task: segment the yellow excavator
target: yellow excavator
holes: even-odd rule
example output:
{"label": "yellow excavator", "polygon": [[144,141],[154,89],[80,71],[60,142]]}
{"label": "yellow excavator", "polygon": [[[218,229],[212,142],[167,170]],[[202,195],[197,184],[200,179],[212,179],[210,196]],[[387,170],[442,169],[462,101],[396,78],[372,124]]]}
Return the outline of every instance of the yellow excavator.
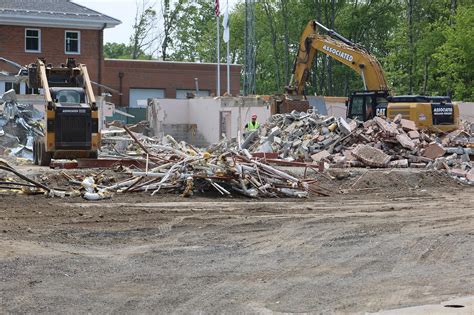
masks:
{"label": "yellow excavator", "polygon": [[[417,95],[395,96],[391,95],[383,70],[378,60],[363,47],[347,39],[333,30],[327,28],[323,25],[316,21],[310,21],[302,34],[290,84],[285,88],[288,95],[305,97],[305,86],[309,76],[311,67],[317,52],[321,52],[348,66],[361,76],[365,90],[353,92],[346,101],[347,109],[347,117],[364,121],[371,119],[377,115],[392,118],[399,114],[404,118],[414,121],[419,128],[426,129],[436,132],[444,132],[457,129],[459,122],[459,110],[457,104],[453,104],[448,96],[425,96]],[[323,31],[327,34],[321,34],[319,30]]]}

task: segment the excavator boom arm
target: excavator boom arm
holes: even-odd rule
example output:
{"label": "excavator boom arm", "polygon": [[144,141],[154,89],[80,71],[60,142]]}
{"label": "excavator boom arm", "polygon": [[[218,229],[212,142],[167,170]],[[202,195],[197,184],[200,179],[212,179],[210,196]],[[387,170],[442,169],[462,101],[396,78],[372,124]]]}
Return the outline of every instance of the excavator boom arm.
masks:
{"label": "excavator boom arm", "polygon": [[[348,66],[361,75],[366,90],[379,90],[388,91],[388,88],[384,73],[380,64],[377,59],[366,50],[335,32],[327,28],[315,21],[310,21],[304,31],[301,37],[298,52],[293,71],[292,81],[287,89],[288,94],[302,95],[307,81],[312,64],[318,51],[323,53]],[[331,35],[323,35],[318,32],[318,26],[330,34]]]}

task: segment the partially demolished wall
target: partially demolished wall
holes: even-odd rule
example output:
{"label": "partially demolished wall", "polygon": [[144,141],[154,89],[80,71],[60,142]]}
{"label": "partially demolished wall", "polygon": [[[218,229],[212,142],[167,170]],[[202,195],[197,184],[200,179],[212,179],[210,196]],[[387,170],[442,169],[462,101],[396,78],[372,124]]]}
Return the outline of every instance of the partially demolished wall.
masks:
{"label": "partially demolished wall", "polygon": [[224,137],[231,139],[237,139],[239,132],[243,134],[245,125],[250,119],[252,114],[257,114],[258,120],[262,123],[266,121],[270,116],[270,104],[262,99],[255,97],[222,97],[218,98],[199,98],[183,100],[165,99],[150,99],[148,103],[147,115],[150,126],[156,136],[162,136],[169,134],[179,141],[185,141],[196,146],[206,146],[219,141]]}

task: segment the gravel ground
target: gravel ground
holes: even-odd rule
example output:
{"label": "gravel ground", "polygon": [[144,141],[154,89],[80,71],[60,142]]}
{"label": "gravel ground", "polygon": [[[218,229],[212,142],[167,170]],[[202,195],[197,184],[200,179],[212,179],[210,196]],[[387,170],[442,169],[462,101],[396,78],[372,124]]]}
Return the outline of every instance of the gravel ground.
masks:
{"label": "gravel ground", "polygon": [[0,195],[0,313],[201,313],[272,313],[276,312],[361,313],[434,303],[473,295],[474,223],[473,188],[460,185],[448,178],[432,173],[404,170],[381,171],[363,170],[335,171],[329,175],[341,180],[320,179],[334,193],[328,197],[313,197],[304,200],[284,199],[257,200],[197,197],[186,199],[173,195],[151,197],[146,194],[117,195],[109,200],[92,203],[79,199],[49,199],[42,196]]}

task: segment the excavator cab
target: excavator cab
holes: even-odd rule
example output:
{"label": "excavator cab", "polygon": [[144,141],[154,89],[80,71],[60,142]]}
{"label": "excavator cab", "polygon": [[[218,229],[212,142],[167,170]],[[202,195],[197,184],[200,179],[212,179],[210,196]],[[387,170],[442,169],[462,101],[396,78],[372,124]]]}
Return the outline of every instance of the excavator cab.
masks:
{"label": "excavator cab", "polygon": [[388,91],[356,91],[351,94],[346,102],[347,112],[347,117],[352,119],[356,119],[360,121],[365,121],[371,119],[376,116],[386,116],[388,103]]}

